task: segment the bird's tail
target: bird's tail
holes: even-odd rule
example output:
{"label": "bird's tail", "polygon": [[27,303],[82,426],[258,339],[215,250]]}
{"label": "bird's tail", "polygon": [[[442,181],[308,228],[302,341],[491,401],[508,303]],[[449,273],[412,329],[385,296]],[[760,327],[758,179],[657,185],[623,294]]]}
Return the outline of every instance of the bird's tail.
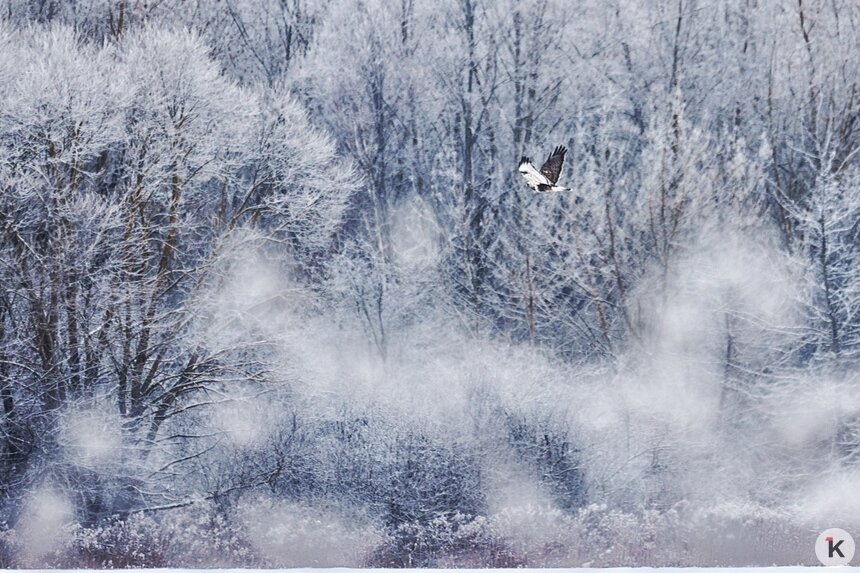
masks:
{"label": "bird's tail", "polygon": [[[555,185],[551,187],[547,186],[542,186],[542,188],[539,188],[539,191],[548,192],[562,192],[573,191],[573,189]],[[578,205],[582,203],[584,199],[581,195],[577,194],[573,197],[574,204]]]}
{"label": "bird's tail", "polygon": [[519,166],[521,166],[525,164],[531,163],[530,158],[526,156],[522,156],[520,162],[519,161]]}

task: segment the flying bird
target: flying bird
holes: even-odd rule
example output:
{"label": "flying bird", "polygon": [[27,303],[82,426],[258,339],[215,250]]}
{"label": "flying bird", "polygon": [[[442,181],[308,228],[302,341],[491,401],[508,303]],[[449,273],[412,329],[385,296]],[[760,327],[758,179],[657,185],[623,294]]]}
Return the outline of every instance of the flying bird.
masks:
{"label": "flying bird", "polygon": [[570,191],[570,189],[557,185],[563,166],[565,155],[567,151],[564,146],[557,146],[540,169],[539,172],[526,155],[522,157],[517,170],[522,174],[530,188],[536,192],[551,192]]}

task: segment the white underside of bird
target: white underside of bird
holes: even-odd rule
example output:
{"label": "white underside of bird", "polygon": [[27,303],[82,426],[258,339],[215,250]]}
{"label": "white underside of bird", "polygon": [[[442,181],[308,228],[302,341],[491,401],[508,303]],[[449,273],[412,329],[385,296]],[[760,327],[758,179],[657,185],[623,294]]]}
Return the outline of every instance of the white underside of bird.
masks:
{"label": "white underside of bird", "polygon": [[558,145],[552,152],[539,170],[535,166],[527,156],[522,157],[518,166],[518,171],[522,174],[530,188],[536,192],[553,192],[570,191],[570,189],[557,184],[561,175],[567,150],[564,146]]}
{"label": "white underside of bird", "polygon": [[535,191],[546,192],[554,192],[569,191],[570,189],[562,186],[556,185],[550,182],[548,178],[541,173],[530,161],[522,161],[519,166],[518,170],[526,180],[529,187]]}

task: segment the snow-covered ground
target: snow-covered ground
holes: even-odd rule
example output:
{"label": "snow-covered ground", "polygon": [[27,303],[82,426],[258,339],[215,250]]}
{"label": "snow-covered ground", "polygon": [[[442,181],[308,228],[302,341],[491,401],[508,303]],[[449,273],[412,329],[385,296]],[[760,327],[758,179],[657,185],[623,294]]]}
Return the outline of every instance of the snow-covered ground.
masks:
{"label": "snow-covered ground", "polygon": [[[756,572],[789,573],[799,572],[812,568],[804,566],[791,566],[789,567],[716,567],[652,568],[648,567],[636,568],[588,568],[526,569],[530,573],[586,573],[590,572],[609,573],[648,573],[654,571],[670,571],[674,573],[715,573],[719,572],[736,573]],[[369,569],[335,568],[324,569],[318,568],[298,568],[294,569],[151,569],[139,570],[154,573],[173,573],[185,571],[192,571],[196,573],[202,573],[206,571],[216,571],[220,573],[273,573],[279,571],[288,571],[292,573],[312,573],[323,571],[342,573],[380,573],[393,571],[389,569]],[[525,571],[522,569],[397,569],[396,571],[404,573],[428,573],[434,571],[449,573],[457,572],[472,573],[486,573],[491,571],[506,572]],[[58,573],[92,571],[104,571],[100,570],[47,569],[45,570],[30,570]],[[847,570],[852,570],[856,568],[847,567],[831,567],[830,571]],[[138,571],[133,569],[124,571]]]}

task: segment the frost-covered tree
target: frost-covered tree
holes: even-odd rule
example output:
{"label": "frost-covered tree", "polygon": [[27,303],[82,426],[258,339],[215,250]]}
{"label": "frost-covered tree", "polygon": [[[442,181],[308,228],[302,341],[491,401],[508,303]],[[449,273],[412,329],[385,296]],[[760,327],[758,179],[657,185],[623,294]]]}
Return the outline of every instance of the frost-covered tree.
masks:
{"label": "frost-covered tree", "polygon": [[156,444],[161,426],[174,415],[212,400],[205,393],[247,380],[260,380],[265,368],[262,354],[252,351],[259,339],[220,338],[201,328],[216,311],[201,294],[218,285],[238,249],[275,241],[287,253],[298,276],[313,276],[319,263],[314,261],[332,239],[354,184],[350,168],[335,157],[333,142],[312,128],[300,106],[283,93],[243,90],[221,74],[196,35],[146,29],[126,37],[120,46],[96,47],[62,27],[18,32],[8,40],[18,64],[4,88],[3,135],[4,319],[3,337],[7,467],[27,480],[53,464],[60,413],[70,405],[108,399],[114,403],[130,449],[119,449],[116,460],[130,472]]}

